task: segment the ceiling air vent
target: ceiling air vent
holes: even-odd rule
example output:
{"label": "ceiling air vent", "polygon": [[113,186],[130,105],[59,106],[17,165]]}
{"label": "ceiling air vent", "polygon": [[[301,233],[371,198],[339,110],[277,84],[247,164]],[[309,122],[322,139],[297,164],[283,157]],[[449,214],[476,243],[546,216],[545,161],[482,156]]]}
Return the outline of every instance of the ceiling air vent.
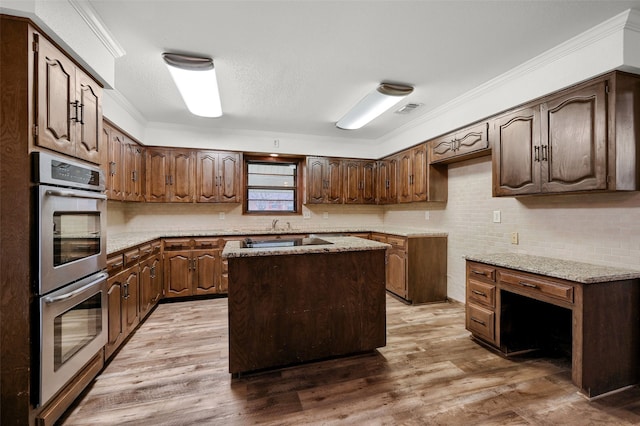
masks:
{"label": "ceiling air vent", "polygon": [[412,112],[423,105],[424,104],[413,103],[409,103],[396,110],[395,113],[402,114],[408,114]]}

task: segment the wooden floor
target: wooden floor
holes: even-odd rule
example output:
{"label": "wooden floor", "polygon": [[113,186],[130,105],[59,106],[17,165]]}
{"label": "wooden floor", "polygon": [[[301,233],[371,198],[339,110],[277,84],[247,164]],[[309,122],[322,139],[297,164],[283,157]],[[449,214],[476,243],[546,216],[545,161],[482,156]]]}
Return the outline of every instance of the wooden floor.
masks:
{"label": "wooden floor", "polygon": [[494,354],[473,342],[464,328],[464,306],[457,303],[408,306],[387,295],[387,346],[375,352],[288,368],[234,379],[228,374],[227,345],[227,299],[214,299],[164,304],[157,308],[96,380],[94,384],[63,421],[64,425],[304,425],[308,424],[329,425],[528,425],[615,425],[640,424],[640,388],[636,387],[589,402],[570,383],[570,359],[534,358],[508,360]]}

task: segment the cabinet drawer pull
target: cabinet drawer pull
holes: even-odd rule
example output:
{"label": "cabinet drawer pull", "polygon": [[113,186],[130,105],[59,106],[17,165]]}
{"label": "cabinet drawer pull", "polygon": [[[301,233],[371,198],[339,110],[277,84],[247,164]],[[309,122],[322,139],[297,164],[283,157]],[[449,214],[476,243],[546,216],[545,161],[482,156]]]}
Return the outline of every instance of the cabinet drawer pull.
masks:
{"label": "cabinet drawer pull", "polygon": [[123,262],[118,262],[120,263],[115,263],[111,265],[112,270],[113,269],[118,268],[123,266]]}
{"label": "cabinet drawer pull", "polygon": [[131,256],[130,260],[133,261],[139,260],[137,259],[141,256],[137,255],[133,255],[135,256]]}
{"label": "cabinet drawer pull", "polygon": [[481,325],[486,326],[486,323],[485,322],[474,317],[471,317],[471,320]]}
{"label": "cabinet drawer pull", "polygon": [[485,297],[487,296],[486,293],[474,289],[473,291],[472,289],[472,293],[473,293],[480,296]]}
{"label": "cabinet drawer pull", "polygon": [[519,285],[530,288],[532,288],[536,289],[539,288],[538,285],[525,282],[521,281],[520,280]]}
{"label": "cabinet drawer pull", "polygon": [[476,270],[471,270],[472,273],[478,275],[487,276],[487,274],[485,272]]}

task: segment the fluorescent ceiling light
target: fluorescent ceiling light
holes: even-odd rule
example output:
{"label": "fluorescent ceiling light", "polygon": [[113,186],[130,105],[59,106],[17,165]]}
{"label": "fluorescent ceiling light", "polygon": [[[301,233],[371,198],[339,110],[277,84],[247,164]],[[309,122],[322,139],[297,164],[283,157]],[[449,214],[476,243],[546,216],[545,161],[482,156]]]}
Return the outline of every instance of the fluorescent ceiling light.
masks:
{"label": "fluorescent ceiling light", "polygon": [[357,104],[343,117],[336,123],[336,127],[347,130],[354,130],[362,127],[399,102],[413,91],[413,87],[402,85],[382,83],[373,91],[366,96]]}
{"label": "fluorescent ceiling light", "polygon": [[164,53],[162,56],[187,107],[192,114],[204,117],[220,117],[222,112],[220,99],[213,60],[209,58],[192,57],[178,54]]}

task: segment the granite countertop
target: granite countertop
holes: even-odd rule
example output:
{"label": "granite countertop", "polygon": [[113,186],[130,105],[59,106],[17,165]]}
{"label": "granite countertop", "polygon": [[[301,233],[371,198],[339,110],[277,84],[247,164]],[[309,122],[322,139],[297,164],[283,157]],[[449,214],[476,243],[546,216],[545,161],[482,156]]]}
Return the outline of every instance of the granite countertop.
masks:
{"label": "granite countertop", "polygon": [[217,229],[170,231],[146,231],[122,233],[107,236],[107,253],[110,254],[136,246],[159,238],[182,237],[240,236],[294,234],[311,234],[315,233],[322,234],[334,234],[364,232],[377,232],[407,237],[447,237],[447,233],[440,231],[430,231],[416,228],[400,227],[370,226],[368,227],[325,227],[286,229],[279,228],[275,230],[269,229]]}
{"label": "granite countertop", "polygon": [[290,255],[321,253],[330,253],[360,251],[377,250],[382,250],[387,249],[391,245],[361,238],[352,237],[322,236],[318,236],[331,244],[321,244],[283,247],[245,248],[240,247],[240,241],[228,241],[225,246],[221,256],[224,258],[251,257],[263,256]]}
{"label": "granite countertop", "polygon": [[472,255],[464,256],[467,260],[543,275],[586,284],[606,282],[640,278],[640,270],[636,270],[572,261],[523,254],[507,253],[496,253],[494,254]]}

